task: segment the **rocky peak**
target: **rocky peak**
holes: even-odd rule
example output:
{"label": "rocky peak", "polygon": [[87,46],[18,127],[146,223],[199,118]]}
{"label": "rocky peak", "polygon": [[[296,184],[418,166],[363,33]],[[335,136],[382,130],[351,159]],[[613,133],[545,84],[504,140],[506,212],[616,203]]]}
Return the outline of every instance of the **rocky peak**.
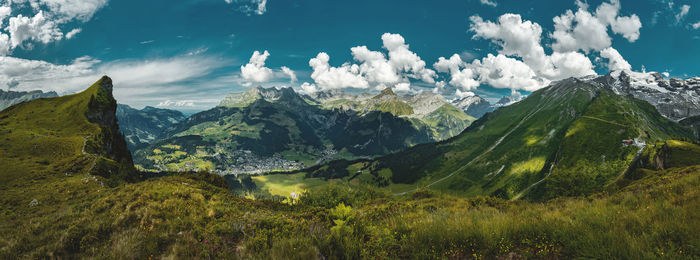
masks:
{"label": "rocky peak", "polygon": [[379,96],[396,96],[396,95],[393,90],[389,87],[388,87],[384,89],[380,92]]}
{"label": "rocky peak", "polygon": [[584,80],[587,82],[611,90],[617,94],[624,95],[630,95],[638,99],[644,100],[655,106],[659,112],[670,119],[677,120],[692,116],[700,115],[700,78],[693,78],[685,80],[676,78],[666,79],[658,72],[643,73],[628,71],[614,71],[606,75],[590,80]]}

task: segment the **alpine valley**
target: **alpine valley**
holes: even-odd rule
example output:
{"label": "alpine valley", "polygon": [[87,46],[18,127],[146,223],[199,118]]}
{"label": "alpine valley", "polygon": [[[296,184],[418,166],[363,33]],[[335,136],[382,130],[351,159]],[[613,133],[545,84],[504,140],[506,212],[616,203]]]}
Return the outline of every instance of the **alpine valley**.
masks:
{"label": "alpine valley", "polygon": [[[453,105],[440,95],[425,92],[414,95],[397,95],[389,87],[376,95],[367,94],[353,95],[339,90],[318,92],[311,95],[302,95],[290,88],[268,88],[256,87],[243,92],[229,95],[215,108],[192,115],[185,120],[175,117],[167,118],[168,123],[152,123],[144,121],[142,126],[153,125],[165,126],[152,144],[135,151],[136,164],[141,168],[154,171],[170,171],[207,170],[223,174],[247,174],[300,169],[336,159],[370,158],[398,151],[419,144],[443,140],[459,134],[475,119]],[[151,109],[141,112],[151,114],[155,112]],[[136,126],[129,120],[129,130]]]}

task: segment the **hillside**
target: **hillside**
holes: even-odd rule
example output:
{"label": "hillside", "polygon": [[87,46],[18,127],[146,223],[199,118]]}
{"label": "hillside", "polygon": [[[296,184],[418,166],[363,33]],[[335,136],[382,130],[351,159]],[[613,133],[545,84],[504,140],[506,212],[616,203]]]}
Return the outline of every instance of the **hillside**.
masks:
{"label": "hillside", "polygon": [[[582,198],[564,198],[544,203],[505,200],[487,197],[465,198],[423,189],[398,197],[384,190],[360,185],[327,185],[303,194],[292,203],[247,199],[233,195],[222,177],[206,173],[169,175],[143,180],[131,170],[128,152],[115,120],[116,104],[111,95],[111,80],[105,77],[85,91],[74,95],[37,100],[16,105],[0,113],[0,160],[4,167],[0,171],[0,258],[98,258],[102,259],[195,258],[375,259],[380,258],[548,258],[699,258],[700,202],[700,169],[696,164],[700,154],[700,145],[677,140],[649,143],[634,167],[608,185],[605,192]],[[599,93],[601,104],[609,103],[608,98]],[[593,100],[587,107],[598,107]],[[599,118],[610,122],[616,118]]]}
{"label": "hillside", "polygon": [[[112,96],[112,80],[105,76],[86,90],[77,94],[53,98],[40,99],[18,104],[0,112],[0,138],[2,142],[0,152],[6,174],[2,175],[2,185],[7,186],[17,182],[27,181],[38,176],[55,175],[68,175],[80,172],[100,175],[114,181],[135,179],[132,158],[120,133],[114,113],[117,107],[116,102]],[[91,165],[87,171],[83,171],[86,165]]]}
{"label": "hillside", "polygon": [[27,92],[23,92],[9,91],[0,90],[0,111],[5,109],[15,104],[30,101],[35,99],[42,98],[54,97],[58,96],[56,92],[47,92],[45,93],[39,90]]}
{"label": "hillside", "polygon": [[140,110],[131,107],[120,103],[117,108],[116,115],[119,121],[120,129],[124,136],[130,151],[134,151],[144,147],[151,143],[167,128],[182,121],[186,118],[183,113],[173,110],[156,108],[148,106]]}
{"label": "hillside", "polygon": [[[337,178],[349,177],[371,185],[386,186],[399,195],[424,187],[467,196],[489,195],[510,199],[531,196],[536,199],[545,199],[560,196],[588,195],[599,191],[625,171],[646,143],[673,137],[692,138],[690,131],[663,117],[648,103],[629,97],[616,95],[606,84],[595,85],[576,79],[567,79],[535,92],[526,99],[488,114],[474,123],[460,135],[440,143],[420,145],[402,152],[372,160],[338,163],[308,169],[306,177]],[[626,147],[621,141],[635,138],[640,142]]]}
{"label": "hillside", "polygon": [[[339,158],[351,159],[373,157],[399,151],[417,144],[448,138],[461,132],[473,119],[437,95],[419,95],[407,97],[400,97],[389,90],[372,97],[351,95],[336,91],[319,94],[314,97],[300,95],[290,88],[277,89],[256,87],[241,93],[234,93],[225,98],[218,107],[193,115],[186,120],[165,129],[155,143],[134,153],[137,165],[145,169],[160,171],[176,171],[206,169],[225,174],[236,173],[257,173],[270,171],[298,169]],[[351,103],[361,99],[366,103]]]}

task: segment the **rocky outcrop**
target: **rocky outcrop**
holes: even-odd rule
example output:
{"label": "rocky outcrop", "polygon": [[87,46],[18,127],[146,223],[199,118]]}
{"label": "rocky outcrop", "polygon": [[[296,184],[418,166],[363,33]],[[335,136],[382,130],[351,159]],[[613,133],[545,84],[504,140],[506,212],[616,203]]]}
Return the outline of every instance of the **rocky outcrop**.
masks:
{"label": "rocky outcrop", "polygon": [[116,114],[117,103],[112,94],[113,88],[112,81],[109,77],[105,76],[84,93],[91,94],[85,114],[88,121],[99,126],[100,131],[88,139],[85,150],[89,153],[100,156],[96,162],[97,166],[94,170],[95,174],[110,178],[115,177],[118,179],[133,180],[138,177],[133,165],[133,160],[123,136],[120,132]]}

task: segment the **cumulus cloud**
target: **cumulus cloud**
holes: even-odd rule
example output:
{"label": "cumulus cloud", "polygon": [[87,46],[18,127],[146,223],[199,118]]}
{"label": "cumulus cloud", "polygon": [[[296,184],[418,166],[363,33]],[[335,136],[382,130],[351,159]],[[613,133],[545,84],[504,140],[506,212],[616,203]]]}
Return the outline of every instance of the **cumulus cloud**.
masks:
{"label": "cumulus cloud", "polygon": [[579,9],[575,13],[569,9],[563,14],[554,18],[555,31],[549,35],[555,41],[552,45],[553,50],[559,52],[565,52],[581,50],[585,52],[594,51],[599,51],[611,46],[612,42],[611,38],[608,33],[608,27],[610,27],[613,33],[621,35],[630,42],[634,42],[639,38],[642,25],[638,16],[634,14],[630,16],[619,16],[619,11],[621,7],[619,0],[612,0],[609,2],[604,2],[598,7],[594,13],[588,12],[588,6],[579,1],[577,2]]}
{"label": "cumulus cloud", "polygon": [[[7,55],[11,53],[13,49],[20,47],[30,49],[34,47],[34,43],[39,43],[46,44],[52,42],[71,38],[81,30],[76,28],[64,35],[62,27],[69,23],[82,22],[86,22],[92,18],[96,12],[106,5],[107,0],[21,0],[19,1],[9,1],[0,7],[0,27],[5,24],[5,20],[7,20],[7,26],[3,28],[5,32],[0,31],[0,55]],[[34,12],[31,15],[23,14],[12,15],[13,10],[30,10]],[[6,36],[10,40],[4,40]],[[5,45],[9,41],[9,46]]]}
{"label": "cumulus cloud", "polygon": [[497,3],[495,1],[491,0],[480,0],[480,1],[483,5],[487,5],[492,7],[496,7],[497,5]]}
{"label": "cumulus cloud", "polygon": [[285,66],[282,66],[281,68],[282,72],[290,78],[290,82],[293,83],[297,81],[298,80],[295,72],[289,68]]}
{"label": "cumulus cloud", "polygon": [[317,92],[318,92],[318,87],[317,89],[316,85],[306,82],[305,82],[299,87],[301,88],[301,92],[307,94],[311,94]]}
{"label": "cumulus cloud", "polygon": [[238,4],[238,10],[248,15],[253,14],[262,15],[268,11],[266,5],[268,0],[225,0],[226,3],[231,4]]}
{"label": "cumulus cloud", "polygon": [[329,65],[330,58],[328,54],[324,52],[322,52],[308,62],[313,71],[311,77],[314,81],[317,87],[324,90],[331,89],[354,88],[365,89],[369,88],[369,83],[360,73],[360,69],[359,65],[346,63],[339,67],[333,67]]}
{"label": "cumulus cloud", "polygon": [[247,85],[254,83],[259,83],[266,82],[273,78],[273,71],[265,66],[265,63],[270,54],[267,50],[262,53],[258,51],[254,51],[254,52],[250,59],[248,64],[241,66],[241,75],[244,80],[248,81]]}
{"label": "cumulus cloud", "polygon": [[338,67],[332,67],[328,64],[330,57],[325,53],[319,53],[316,58],[311,59],[309,63],[313,70],[312,78],[319,89],[355,88],[372,88],[379,89],[390,87],[404,89],[411,86],[410,80],[419,80],[433,85],[437,76],[435,71],[426,67],[426,63],[415,52],[411,51],[409,46],[401,35],[397,34],[386,33],[382,35],[383,48],[386,52],[370,50],[367,46],[358,46],[351,48],[351,53],[356,64],[348,62]]}
{"label": "cumulus cloud", "polygon": [[[513,89],[533,90],[546,86],[549,82],[569,77],[577,77],[594,74],[592,62],[584,54],[574,51],[565,51],[561,52],[555,51],[550,55],[546,54],[544,48],[541,44],[542,27],[538,23],[524,20],[517,14],[503,14],[496,22],[484,21],[480,16],[471,16],[470,31],[475,33],[473,39],[487,39],[499,46],[498,55],[490,55],[481,60],[474,61],[470,64],[463,64],[462,75],[455,73],[455,64],[459,64],[458,56],[454,55],[449,61],[441,59],[435,64],[438,71],[444,71],[447,64],[451,66],[450,72],[452,77],[451,85],[458,86],[455,76],[461,76],[465,80],[469,75],[470,70],[474,72],[474,76],[478,75],[479,81],[502,89],[509,83]],[[477,87],[478,83],[463,81]],[[472,89],[462,87],[466,90]]]}
{"label": "cumulus cloud", "polygon": [[481,81],[493,87],[498,88],[517,89],[519,90],[534,91],[548,85],[549,81],[540,77],[525,63],[516,59],[508,57],[502,54],[494,55],[490,54],[481,60],[477,60],[472,64],[475,68]]}
{"label": "cumulus cloud", "polygon": [[627,70],[627,71],[631,70],[631,66],[622,56],[616,49],[610,47],[605,49],[600,52],[601,57],[608,60],[608,64],[607,65],[610,71],[621,70]]}

